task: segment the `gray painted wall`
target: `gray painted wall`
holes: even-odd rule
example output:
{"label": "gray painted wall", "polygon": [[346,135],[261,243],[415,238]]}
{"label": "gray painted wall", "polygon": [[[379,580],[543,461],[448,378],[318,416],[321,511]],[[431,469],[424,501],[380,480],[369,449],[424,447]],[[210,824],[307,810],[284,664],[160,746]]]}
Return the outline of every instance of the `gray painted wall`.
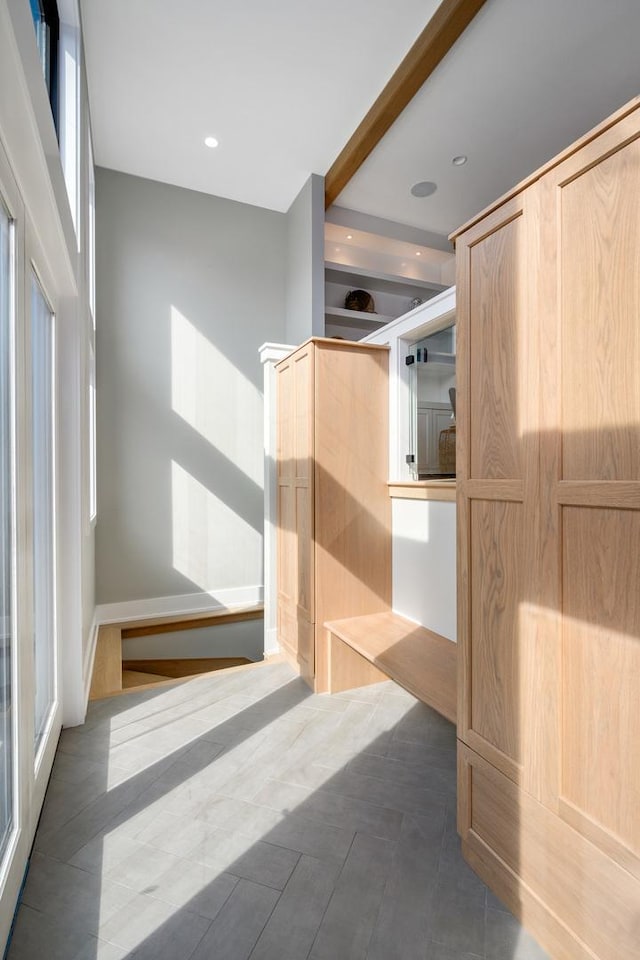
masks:
{"label": "gray painted wall", "polygon": [[287,293],[285,343],[299,345],[311,336],[324,336],[324,178],[312,173],[287,213]]}
{"label": "gray painted wall", "polygon": [[261,585],[262,579],[263,480],[262,443],[262,371],[257,354],[261,343],[285,338],[286,215],[107,170],[97,170],[97,310],[98,520],[96,532],[96,591],[99,604]]}

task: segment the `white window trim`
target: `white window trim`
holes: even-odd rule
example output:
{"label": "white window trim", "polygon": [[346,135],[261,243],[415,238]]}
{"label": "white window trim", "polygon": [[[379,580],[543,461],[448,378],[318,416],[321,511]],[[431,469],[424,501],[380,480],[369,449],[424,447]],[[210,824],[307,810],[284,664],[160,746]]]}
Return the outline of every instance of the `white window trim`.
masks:
{"label": "white window trim", "polygon": [[23,815],[22,802],[26,787],[21,776],[21,764],[22,738],[20,708],[18,701],[21,680],[19,659],[20,651],[19,636],[20,616],[18,590],[18,572],[19,566],[18,545],[20,534],[18,519],[19,514],[17,473],[18,469],[16,380],[18,351],[17,342],[19,293],[21,285],[20,266],[20,248],[23,244],[23,224],[18,196],[0,146],[0,201],[8,214],[12,229],[10,265],[11,285],[9,359],[11,490],[11,604],[11,668],[12,704],[11,745],[12,753],[12,826],[0,864],[0,900],[8,884],[14,879],[11,875],[15,870],[16,853],[23,827]]}
{"label": "white window trim", "polygon": [[72,21],[63,18],[62,9],[59,9],[60,21],[59,31],[58,60],[59,101],[58,114],[60,155],[73,224],[75,229],[77,248],[81,250],[81,187],[80,164],[81,159],[80,142],[81,137],[80,122],[80,99],[81,77],[80,66],[81,44],[79,27]]}
{"label": "white window trim", "polygon": [[[52,615],[54,634],[53,639],[54,647],[52,660],[53,672],[53,694],[34,759],[34,768],[36,781],[39,777],[45,755],[48,751],[51,735],[61,710],[60,657],[60,636],[58,618],[57,588],[58,584],[58,487],[57,481],[59,464],[58,457],[58,437],[57,404],[58,389],[57,374],[57,319],[54,307],[41,271],[36,260],[32,258],[29,264],[29,279],[34,278],[38,285],[46,306],[50,314],[52,327],[51,362],[52,446],[52,502],[53,514],[51,518],[52,528]],[[30,364],[31,371],[31,335],[33,327],[33,318],[29,312]],[[35,703],[35,682],[36,678],[34,661],[33,683]],[[31,393],[34,387],[30,383]],[[31,492],[35,488],[31,483]]]}

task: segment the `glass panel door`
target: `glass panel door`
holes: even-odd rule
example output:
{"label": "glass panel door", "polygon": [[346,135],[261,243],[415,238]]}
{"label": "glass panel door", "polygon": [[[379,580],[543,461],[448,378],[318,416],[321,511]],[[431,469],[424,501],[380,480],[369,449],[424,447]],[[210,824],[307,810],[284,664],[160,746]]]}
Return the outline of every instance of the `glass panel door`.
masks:
{"label": "glass panel door", "polygon": [[35,691],[35,733],[36,751],[46,730],[47,722],[55,697],[55,623],[54,580],[55,571],[54,554],[54,460],[53,315],[34,274],[32,278],[31,311],[33,477],[33,508]]}
{"label": "glass panel door", "polygon": [[0,858],[4,856],[13,823],[13,762],[12,739],[13,732],[12,691],[12,649],[14,626],[13,599],[13,507],[12,484],[13,471],[12,442],[12,364],[13,288],[13,225],[0,199]]}

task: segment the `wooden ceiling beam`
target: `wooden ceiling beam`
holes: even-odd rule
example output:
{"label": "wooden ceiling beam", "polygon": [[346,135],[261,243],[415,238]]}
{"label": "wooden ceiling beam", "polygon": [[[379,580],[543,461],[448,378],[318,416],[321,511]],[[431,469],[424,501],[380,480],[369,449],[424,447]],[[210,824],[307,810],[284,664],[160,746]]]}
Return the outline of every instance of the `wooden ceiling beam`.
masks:
{"label": "wooden ceiling beam", "polygon": [[325,209],[331,205],[450,49],[487,0],[443,0],[429,22],[328,171],[325,178]]}

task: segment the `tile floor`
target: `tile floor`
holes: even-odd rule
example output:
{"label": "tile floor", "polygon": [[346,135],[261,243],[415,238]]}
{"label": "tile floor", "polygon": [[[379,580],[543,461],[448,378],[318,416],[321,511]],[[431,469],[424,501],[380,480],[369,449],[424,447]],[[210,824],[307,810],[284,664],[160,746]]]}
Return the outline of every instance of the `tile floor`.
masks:
{"label": "tile floor", "polygon": [[539,960],[547,956],[462,861],[455,829],[455,732],[453,726],[390,682],[334,696],[314,696],[286,665],[275,663],[116,698],[91,705],[85,726],[63,731],[7,960],[370,960]]}

